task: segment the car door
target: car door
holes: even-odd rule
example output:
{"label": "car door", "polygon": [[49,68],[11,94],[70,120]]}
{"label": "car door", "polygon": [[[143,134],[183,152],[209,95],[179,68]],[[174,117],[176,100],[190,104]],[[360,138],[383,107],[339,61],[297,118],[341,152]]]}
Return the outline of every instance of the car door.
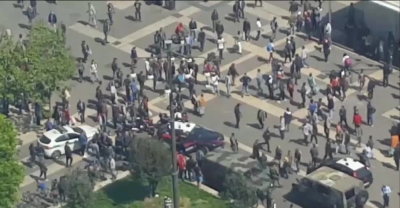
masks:
{"label": "car door", "polygon": [[65,154],[65,152],[64,148],[65,144],[69,141],[69,137],[66,135],[62,135],[60,136],[55,140],[56,142],[56,146],[52,148],[55,149],[56,149],[60,151],[62,153],[60,154]]}
{"label": "car door", "polygon": [[70,147],[72,151],[74,151],[80,148],[79,139],[79,134],[73,133],[68,133],[68,144]]}

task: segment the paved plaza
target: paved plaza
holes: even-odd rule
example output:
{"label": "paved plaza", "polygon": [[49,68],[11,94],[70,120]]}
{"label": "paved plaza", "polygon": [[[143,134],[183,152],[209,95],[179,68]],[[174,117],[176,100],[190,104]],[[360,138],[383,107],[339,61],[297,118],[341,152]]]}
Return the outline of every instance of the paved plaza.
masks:
{"label": "paved plaza", "polygon": [[[158,6],[142,4],[142,22],[133,21],[134,10],[132,1],[112,1],[116,11],[107,46],[102,44],[103,35],[101,22],[107,18],[105,1],[92,1],[97,11],[98,28],[86,27],[87,15],[87,1],[59,1],[57,5],[41,1],[37,3],[40,18],[46,19],[49,12],[53,10],[60,20],[67,25],[67,43],[71,48],[73,55],[78,58],[82,57],[80,43],[84,40],[88,43],[94,53],[89,57],[98,63],[100,77],[107,83],[112,76],[111,63],[116,56],[126,75],[130,69],[130,50],[136,45],[139,57],[149,57],[154,33],[162,27],[170,38],[179,22],[187,26],[192,17],[196,21],[198,28],[204,28],[207,37],[203,53],[196,48],[191,51],[201,69],[203,60],[211,52],[216,52],[216,34],[210,31],[212,9],[217,9],[219,17],[225,28],[223,36],[227,45],[221,65],[221,76],[226,75],[229,66],[234,63],[241,77],[245,73],[252,78],[249,96],[241,97],[241,85],[232,88],[232,98],[227,98],[224,92],[226,88],[224,83],[220,83],[221,96],[215,96],[202,84],[196,85],[196,92],[202,92],[207,102],[204,116],[200,118],[194,115],[189,115],[190,120],[206,127],[219,131],[225,135],[235,133],[240,143],[240,155],[247,155],[251,153],[251,147],[256,139],[261,139],[262,132],[257,123],[257,112],[260,108],[268,113],[266,124],[270,127],[274,135],[270,145],[273,151],[278,144],[285,154],[289,150],[293,152],[297,148],[303,152],[303,162],[306,163],[311,160],[309,153],[310,147],[302,145],[303,132],[300,128],[307,119],[307,109],[299,109],[300,93],[295,93],[293,102],[287,101],[280,103],[266,99],[266,94],[257,93],[255,80],[258,68],[264,74],[271,74],[271,66],[265,62],[270,57],[265,48],[271,35],[269,23],[274,17],[278,18],[279,31],[275,41],[276,57],[283,62],[282,52],[286,42],[287,20],[289,3],[285,1],[273,1],[263,2],[263,7],[253,8],[250,3],[245,9],[245,17],[251,22],[253,37],[256,33],[255,19],[260,18],[264,30],[260,39],[242,43],[243,53],[238,55],[233,48],[235,35],[242,30],[242,23],[234,23],[232,16],[232,1],[213,1],[205,2],[197,1],[177,2],[177,10],[170,11]],[[400,207],[397,194],[399,190],[399,172],[394,171],[394,160],[386,156],[386,152],[389,148],[390,128],[400,120],[399,94],[400,86],[398,72],[390,76],[390,85],[386,88],[377,86],[372,104],[376,107],[375,127],[363,126],[364,135],[363,142],[367,141],[367,136],[372,135],[375,142],[374,158],[371,162],[374,182],[368,190],[370,195],[369,207],[380,207],[382,202],[380,190],[382,185],[389,185],[392,189],[391,207]],[[314,42],[304,39],[304,34],[296,34],[294,37],[298,51],[303,45],[309,52],[308,63],[311,67],[302,69],[302,77],[298,83],[304,83],[309,73],[313,74],[319,87],[323,90],[329,82],[328,73],[332,70],[338,71],[342,64],[343,53],[348,53],[353,60],[355,72],[363,69],[370,79],[382,80],[383,73],[378,63],[337,47],[333,47],[329,62],[324,62],[320,46]],[[88,104],[86,125],[96,126],[94,105],[94,94],[97,84],[71,80],[71,110],[76,118],[76,103],[80,98]],[[21,9],[13,6],[13,2],[0,2],[0,30],[10,29],[15,36],[28,33],[26,27],[28,20]],[[342,102],[337,100],[335,104],[335,113],[343,104],[350,113],[355,105],[366,119],[366,104],[364,92],[358,92],[355,81],[347,93],[347,99]],[[21,162],[25,163],[29,157],[28,146],[37,140],[41,130],[30,127],[22,117],[20,137],[22,141],[20,156]],[[144,91],[150,100],[150,111],[155,115],[166,111],[168,100],[160,95],[164,88],[164,83],[157,83],[157,90],[153,92],[149,87]],[[283,187],[276,190],[273,194],[279,207],[288,207],[289,203],[283,198],[297,178],[304,174],[305,166],[301,166],[301,174],[282,181]],[[275,128],[287,107],[293,112],[294,119],[284,141],[279,138],[279,131]],[[68,172],[62,157],[59,161],[46,160],[50,180],[59,177]],[[26,178],[21,186],[21,191],[36,191],[35,176],[39,175],[38,167],[26,167]],[[234,106],[240,102],[243,115],[240,129],[233,128],[235,120],[233,112]],[[349,2],[332,1],[333,12],[345,8]],[[79,155],[74,155],[73,167],[83,167],[86,162]],[[320,137],[319,154],[324,155],[323,126],[319,126]],[[236,159],[229,159],[222,161],[224,157],[219,157],[220,162],[236,164]],[[144,69],[144,59],[139,59],[137,70]],[[185,107],[193,109],[191,102],[186,100]],[[325,98],[322,91],[313,99]],[[352,153],[353,157],[363,149],[357,148]],[[237,160],[249,161],[253,159],[237,157]],[[205,82],[205,76],[199,75],[198,80]],[[285,72],[289,72],[288,64],[284,64]],[[334,121],[338,123],[338,113],[336,113]],[[333,130],[330,138],[334,139]],[[332,34],[340,36],[340,32]],[[187,90],[182,93],[189,95]],[[351,142],[355,144],[355,137]],[[179,64],[178,58],[175,64]],[[264,86],[264,92],[268,89]]]}

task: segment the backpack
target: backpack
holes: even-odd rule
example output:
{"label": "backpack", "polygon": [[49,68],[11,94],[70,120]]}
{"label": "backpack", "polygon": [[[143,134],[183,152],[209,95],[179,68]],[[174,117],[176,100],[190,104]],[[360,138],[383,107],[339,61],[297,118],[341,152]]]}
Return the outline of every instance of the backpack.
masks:
{"label": "backpack", "polygon": [[274,48],[272,43],[268,43],[267,48],[268,53],[269,52],[273,52],[274,50]]}
{"label": "backpack", "polygon": [[178,77],[178,79],[180,83],[184,83],[185,79],[185,78],[183,74],[179,74]]}

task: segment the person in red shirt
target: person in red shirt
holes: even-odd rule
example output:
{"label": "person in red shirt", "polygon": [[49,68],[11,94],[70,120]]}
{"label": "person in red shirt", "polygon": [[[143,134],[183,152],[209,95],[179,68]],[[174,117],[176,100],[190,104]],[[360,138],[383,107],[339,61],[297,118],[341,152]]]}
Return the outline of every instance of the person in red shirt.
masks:
{"label": "person in red shirt", "polygon": [[357,112],[356,112],[353,117],[353,123],[355,126],[355,133],[357,138],[357,142],[356,146],[360,147],[361,146],[361,142],[362,132],[361,126],[363,119],[361,115]]}
{"label": "person in red shirt", "polygon": [[178,158],[177,156],[178,161],[176,162],[178,162],[178,166],[179,172],[178,171],[179,177],[179,178],[183,179],[185,178],[186,166],[186,158],[183,154],[179,154],[178,152]]}

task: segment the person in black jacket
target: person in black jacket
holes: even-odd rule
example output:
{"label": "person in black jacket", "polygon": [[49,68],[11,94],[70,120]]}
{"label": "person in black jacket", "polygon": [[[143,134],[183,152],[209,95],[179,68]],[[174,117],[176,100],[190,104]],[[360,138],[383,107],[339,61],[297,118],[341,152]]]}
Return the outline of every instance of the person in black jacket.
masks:
{"label": "person in black jacket", "polygon": [[217,31],[216,30],[216,26],[217,22],[219,19],[218,13],[216,9],[214,9],[211,15],[212,25],[213,32]]}
{"label": "person in black jacket", "polygon": [[270,132],[268,127],[267,127],[263,134],[263,136],[264,142],[259,144],[262,145],[266,144],[267,146],[267,152],[271,153],[270,146],[271,133]]}
{"label": "person in black jacket", "polygon": [[241,104],[239,103],[235,106],[234,111],[236,122],[236,123],[235,127],[239,129],[240,127],[240,120],[242,116],[240,108]]}
{"label": "person in black jacket", "polygon": [[243,23],[243,31],[245,39],[245,41],[250,41],[250,33],[251,27],[250,22],[246,19],[248,18],[246,18]]}
{"label": "person in black jacket", "polygon": [[204,48],[205,38],[205,34],[203,30],[203,28],[201,28],[199,34],[198,32],[197,40],[200,44],[200,51],[203,52]]}
{"label": "person in black jacket", "polygon": [[68,142],[67,142],[64,147],[65,154],[66,160],[66,167],[71,167],[73,160],[72,155],[72,151],[69,145],[68,146]]}
{"label": "person in black jacket", "polygon": [[291,61],[292,63],[292,59],[291,55],[292,51],[292,47],[291,43],[289,39],[288,40],[287,38],[286,43],[284,50],[285,57],[284,59],[284,63],[288,62],[287,61],[288,58],[290,63]]}
{"label": "person in black jacket", "polygon": [[190,36],[194,38],[196,37],[197,24],[196,21],[194,21],[193,17],[189,23]]}
{"label": "person in black jacket", "polygon": [[328,156],[331,160],[333,159],[332,152],[331,141],[328,139],[325,146],[325,154],[323,158],[324,161]]}
{"label": "person in black jacket", "polygon": [[79,116],[80,116],[80,122],[83,123],[85,122],[85,115],[86,105],[83,101],[79,100],[77,104],[77,108]]}
{"label": "person in black jacket", "polygon": [[119,108],[117,104],[114,104],[112,107],[112,115],[113,123],[115,130],[117,127],[118,120],[119,114]]}

